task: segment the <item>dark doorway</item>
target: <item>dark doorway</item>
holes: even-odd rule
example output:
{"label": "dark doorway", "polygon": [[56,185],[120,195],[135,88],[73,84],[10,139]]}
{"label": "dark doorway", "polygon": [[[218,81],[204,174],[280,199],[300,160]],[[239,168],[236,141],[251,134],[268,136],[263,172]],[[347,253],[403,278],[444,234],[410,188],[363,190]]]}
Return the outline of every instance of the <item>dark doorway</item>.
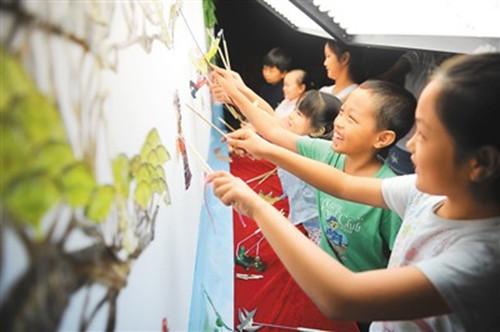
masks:
{"label": "dark doorway", "polygon": [[[293,67],[305,69],[309,73],[315,88],[333,84],[326,75],[326,71],[323,65],[325,39],[296,31],[282,21],[256,0],[214,0],[216,7],[216,15],[218,22],[216,26],[216,32],[223,28],[227,42],[232,69],[239,73],[247,85],[255,91],[259,92],[264,82],[261,72],[263,56],[271,49],[279,46],[288,50],[293,56]],[[365,78],[370,78],[388,69],[402,53],[402,51],[387,49],[362,47],[364,57],[364,65],[366,73]],[[239,126],[230,115],[225,111],[226,118],[234,126]]]}
{"label": "dark doorway", "polygon": [[[228,45],[232,68],[238,72],[252,89],[258,92],[263,82],[261,72],[263,56],[271,49],[278,46],[285,48],[294,56],[293,67],[302,68],[308,71],[317,87],[333,83],[327,78],[323,64],[325,39],[296,31],[284,23],[262,5],[255,0],[215,0],[218,23],[215,30],[223,29]],[[401,53],[401,51],[363,47],[363,51],[366,55],[365,65],[367,70],[366,76],[371,77],[389,68]]]}
{"label": "dark doorway", "polygon": [[216,0],[216,14],[218,21],[216,29],[222,28],[227,39],[232,68],[237,71],[253,90],[258,91],[263,83],[261,71],[263,57],[271,48],[280,46],[288,50],[294,56],[293,67],[305,69],[310,73],[314,83],[320,86],[327,84],[328,82],[323,65],[323,53],[324,39],[298,32],[289,27],[255,0]]}

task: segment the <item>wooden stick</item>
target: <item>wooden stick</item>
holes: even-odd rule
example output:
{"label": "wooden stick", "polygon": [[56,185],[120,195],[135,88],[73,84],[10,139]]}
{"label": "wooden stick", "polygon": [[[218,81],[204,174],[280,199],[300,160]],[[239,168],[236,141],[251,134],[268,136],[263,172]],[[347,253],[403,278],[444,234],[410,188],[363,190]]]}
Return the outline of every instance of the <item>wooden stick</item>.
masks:
{"label": "wooden stick", "polygon": [[203,170],[204,168],[205,173],[210,174],[214,173],[213,169],[208,164],[201,155],[196,149],[195,147],[191,145],[188,141],[185,141],[186,145],[187,146],[189,150],[191,150],[202,166]]}
{"label": "wooden stick", "polygon": [[233,117],[241,123],[245,122],[244,121],[243,119],[236,110],[233,106],[226,103],[223,104],[228,108],[228,109]]}
{"label": "wooden stick", "polygon": [[[208,82],[212,85],[213,83],[208,75],[204,73],[202,68],[200,64],[196,63],[196,65],[198,68],[198,69],[202,75],[206,78]],[[206,60],[201,60],[204,61]]]}
{"label": "wooden stick", "polygon": [[[250,183],[260,179],[264,178],[264,181],[270,176],[277,170],[277,167],[270,171],[263,173],[253,178],[249,179],[244,182],[249,183]],[[259,184],[261,183],[260,181]]]}
{"label": "wooden stick", "polygon": [[222,39],[224,51],[226,59],[227,65],[227,67],[230,71],[231,69],[230,61],[229,57],[227,45],[226,40],[224,35],[222,38]]}
{"label": "wooden stick", "polygon": [[219,121],[221,121],[227,128],[233,132],[236,130],[223,119],[220,117],[218,117]]}
{"label": "wooden stick", "polygon": [[203,120],[213,128],[220,134],[224,137],[227,135],[210,121],[207,119],[200,113],[188,104],[186,103],[185,105],[201,118]]}
{"label": "wooden stick", "polygon": [[226,59],[225,59],[223,54],[220,48],[219,46],[217,50],[219,54],[224,65],[225,69],[229,69],[228,66]]}
{"label": "wooden stick", "polygon": [[[208,67],[210,64],[206,57],[204,52],[201,48],[196,39],[196,38],[183,13],[182,8],[179,8],[179,12],[186,25],[187,28],[194,42],[201,54],[204,60],[207,63]],[[210,80],[207,76],[207,78],[209,81],[210,83]]]}
{"label": "wooden stick", "polygon": [[272,171],[268,171],[268,172],[263,173],[256,176],[252,178],[245,181],[246,183],[250,183],[260,179],[264,177],[270,172]]}
{"label": "wooden stick", "polygon": [[261,184],[265,181],[272,175],[277,171],[277,167],[271,171],[265,176],[257,183],[257,186]]}

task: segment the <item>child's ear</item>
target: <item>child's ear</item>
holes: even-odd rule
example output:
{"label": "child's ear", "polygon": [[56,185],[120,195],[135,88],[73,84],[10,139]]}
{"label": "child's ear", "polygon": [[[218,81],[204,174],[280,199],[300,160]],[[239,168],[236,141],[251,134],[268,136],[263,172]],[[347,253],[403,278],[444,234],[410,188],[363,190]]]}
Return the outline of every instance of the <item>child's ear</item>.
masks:
{"label": "child's ear", "polygon": [[494,174],[499,172],[500,166],[500,151],[496,147],[492,146],[483,146],[475,152],[475,157],[471,161],[471,168],[470,179],[474,182],[480,182],[491,177]]}
{"label": "child's ear", "polygon": [[341,57],[341,61],[340,61],[342,65],[348,65],[350,61],[350,53],[348,52],[344,52]]}
{"label": "child's ear", "polygon": [[299,90],[301,93],[301,94],[305,92],[306,90],[306,86],[305,84],[301,84]]}
{"label": "child's ear", "polygon": [[322,136],[325,132],[325,129],[322,125],[321,127],[313,129],[311,133],[310,134],[311,137],[318,137]]}
{"label": "child's ear", "polygon": [[396,135],[394,131],[390,130],[384,130],[379,133],[376,140],[373,146],[377,149],[382,149],[390,145],[395,141],[396,137]]}

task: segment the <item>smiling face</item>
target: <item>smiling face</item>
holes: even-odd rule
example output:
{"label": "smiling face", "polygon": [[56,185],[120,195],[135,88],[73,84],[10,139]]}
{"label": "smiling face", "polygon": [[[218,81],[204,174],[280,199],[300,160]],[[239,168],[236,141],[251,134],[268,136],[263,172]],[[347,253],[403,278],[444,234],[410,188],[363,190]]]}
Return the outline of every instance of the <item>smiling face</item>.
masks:
{"label": "smiling face", "polygon": [[357,88],[348,97],[334,121],[334,132],[332,142],[332,148],[335,152],[353,156],[355,155],[375,152],[375,145],[381,131],[377,129],[377,124],[375,118],[375,111],[376,99],[370,90]]}
{"label": "smiling face", "polygon": [[441,87],[439,81],[434,80],[429,83],[421,94],[416,111],[416,131],[414,135],[407,144],[408,149],[412,154],[412,160],[415,166],[415,171],[417,175],[417,188],[422,191],[430,194],[439,195],[443,195],[456,194],[464,191],[469,186],[469,174],[470,170],[467,163],[456,164],[454,144],[450,135],[436,114],[436,100],[439,94]]}
{"label": "smiling face", "polygon": [[284,98],[288,100],[294,100],[298,98],[304,94],[305,90],[305,85],[300,83],[300,73],[297,71],[291,71],[285,75],[284,79],[283,90],[284,94]]}
{"label": "smiling face", "polygon": [[285,124],[286,128],[296,134],[302,136],[311,134],[312,130],[312,126],[311,119],[307,117],[296,107],[294,111],[289,115]]}

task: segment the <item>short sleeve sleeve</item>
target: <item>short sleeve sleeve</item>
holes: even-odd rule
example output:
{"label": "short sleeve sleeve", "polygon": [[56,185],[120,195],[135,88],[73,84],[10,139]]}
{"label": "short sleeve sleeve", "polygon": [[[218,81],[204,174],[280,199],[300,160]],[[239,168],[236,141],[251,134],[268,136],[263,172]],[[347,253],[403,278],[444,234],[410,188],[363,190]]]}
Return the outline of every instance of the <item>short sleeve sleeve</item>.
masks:
{"label": "short sleeve sleeve", "polygon": [[401,176],[396,177],[383,179],[382,186],[382,194],[385,202],[387,206],[398,214],[400,218],[403,218],[405,212],[413,190],[415,190],[416,174]]}
{"label": "short sleeve sleeve", "polygon": [[311,138],[306,136],[302,136],[297,141],[297,149],[298,153],[302,155],[311,159],[318,160],[323,160],[325,156],[332,153],[331,146],[331,141],[322,139],[315,138]]}

